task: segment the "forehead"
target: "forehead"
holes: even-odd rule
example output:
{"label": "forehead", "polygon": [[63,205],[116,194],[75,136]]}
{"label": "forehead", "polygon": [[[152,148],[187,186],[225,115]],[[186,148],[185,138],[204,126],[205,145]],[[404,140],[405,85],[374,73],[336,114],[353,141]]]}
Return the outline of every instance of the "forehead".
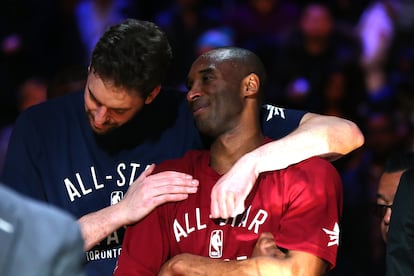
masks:
{"label": "forehead", "polygon": [[144,100],[137,94],[127,90],[127,89],[121,87],[117,87],[110,82],[104,81],[98,76],[93,73],[89,73],[86,86],[86,92],[92,94],[95,99],[102,105],[104,105],[109,108],[120,109],[127,109],[131,108],[135,106]]}
{"label": "forehead", "polygon": [[386,192],[395,193],[401,177],[403,171],[397,171],[399,172],[386,173],[385,171],[381,177],[379,183],[379,187],[378,189],[381,194],[381,192],[385,193]]}
{"label": "forehead", "polygon": [[237,64],[228,51],[223,51],[217,52],[201,55],[193,64],[191,70],[193,73],[214,72],[229,74],[229,73],[237,71]]}

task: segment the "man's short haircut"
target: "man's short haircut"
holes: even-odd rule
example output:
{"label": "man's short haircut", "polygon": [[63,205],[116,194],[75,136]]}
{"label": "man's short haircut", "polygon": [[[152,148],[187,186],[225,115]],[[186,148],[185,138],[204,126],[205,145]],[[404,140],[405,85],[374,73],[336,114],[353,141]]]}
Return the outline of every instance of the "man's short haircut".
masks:
{"label": "man's short haircut", "polygon": [[134,19],[127,19],[121,23],[110,27],[103,35],[98,42],[92,54],[90,69],[94,73],[98,75],[103,81],[134,92],[145,98],[151,93],[154,88],[162,83],[167,73],[172,57],[172,52],[171,47],[165,34],[161,31],[159,27],[153,23]]}
{"label": "man's short haircut", "polygon": [[220,47],[203,54],[202,56],[208,56],[214,58],[214,59],[231,60],[233,64],[235,70],[240,73],[240,81],[245,77],[252,73],[256,74],[259,78],[260,82],[259,96],[263,97],[264,90],[266,83],[267,76],[264,64],[261,60],[256,54],[249,50],[241,48],[229,46],[227,47]]}

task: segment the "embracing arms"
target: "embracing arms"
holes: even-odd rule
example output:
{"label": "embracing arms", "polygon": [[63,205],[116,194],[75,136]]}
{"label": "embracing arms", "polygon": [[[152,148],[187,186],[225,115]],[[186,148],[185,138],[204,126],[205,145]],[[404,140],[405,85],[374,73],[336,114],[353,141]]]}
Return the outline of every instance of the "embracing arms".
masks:
{"label": "embracing arms", "polygon": [[[281,169],[315,155],[323,156],[332,160],[344,155],[361,146],[365,140],[358,127],[352,122],[341,118],[310,113],[306,113],[301,120],[298,128],[286,136],[265,145],[247,154],[238,161],[229,172],[220,179],[213,189],[211,197],[211,213],[213,217],[227,218],[244,210],[244,200],[253,186],[259,174],[265,171]],[[150,176],[153,168],[142,174],[130,187],[124,199],[117,204],[86,215],[78,220],[80,224],[85,241],[85,249],[87,250],[118,228],[141,219],[157,206],[168,201],[176,201],[185,199],[189,193],[194,193],[197,189],[198,182],[190,176],[171,172],[164,172]],[[156,181],[157,185],[150,185]]]}
{"label": "embracing arms", "polygon": [[220,179],[212,190],[211,199],[211,211],[212,217],[228,218],[240,213],[244,210],[244,201],[254,184],[258,176],[261,172],[282,169],[313,156],[320,156],[332,160],[339,158],[362,146],[364,139],[362,133],[356,124],[351,121],[337,117],[306,113],[301,120],[298,128],[284,137],[264,145],[245,155],[233,165],[232,169],[228,172]]}

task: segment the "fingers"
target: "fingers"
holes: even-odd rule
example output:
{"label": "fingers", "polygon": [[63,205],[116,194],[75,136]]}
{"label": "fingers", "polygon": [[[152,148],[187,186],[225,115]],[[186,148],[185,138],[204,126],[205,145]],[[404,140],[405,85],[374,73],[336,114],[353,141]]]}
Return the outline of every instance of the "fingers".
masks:
{"label": "fingers", "polygon": [[153,204],[156,206],[169,202],[175,202],[184,200],[188,198],[189,193],[177,193],[175,194],[165,194],[157,196],[153,198]]}
{"label": "fingers", "polygon": [[150,174],[154,171],[155,165],[153,164],[143,171],[140,175],[131,185],[135,184],[135,183],[146,186],[145,189],[157,188],[161,188],[166,186],[171,187],[171,191],[175,191],[174,186],[193,187],[198,187],[198,180],[195,179],[190,175],[183,173],[172,171],[167,171],[154,174]]}
{"label": "fingers", "polygon": [[211,218],[221,218],[225,219],[228,218],[226,202],[231,201],[233,200],[233,196],[229,193],[230,194],[227,194],[225,199],[223,198],[225,193],[221,192],[218,192],[216,186],[214,186],[211,195],[211,204],[210,208],[211,214]]}
{"label": "fingers", "polygon": [[147,167],[133,183],[131,183],[131,185],[137,182],[141,182],[154,171],[155,167],[155,164],[151,164],[151,165]]}
{"label": "fingers", "polygon": [[235,205],[235,196],[234,194],[230,192],[226,193],[222,192],[224,193],[212,193],[211,200],[211,204],[210,208],[211,212],[211,218],[221,218],[226,219],[232,217],[235,212],[234,213]]}
{"label": "fingers", "polygon": [[226,219],[231,217],[235,217],[240,214],[244,212],[245,208],[244,204],[244,200],[231,191],[223,192],[218,192],[213,188],[211,196],[211,204],[210,209],[212,218],[221,218]]}
{"label": "fingers", "polygon": [[188,190],[192,193],[196,191],[199,184],[198,180],[194,178],[190,175],[182,173],[170,171],[166,171],[149,176],[147,178],[144,185],[151,187],[158,190],[159,194],[170,193],[177,193],[181,192],[183,188]]}
{"label": "fingers", "polygon": [[246,208],[244,203],[243,200],[238,200],[240,201],[235,200],[235,207],[233,206],[231,210],[233,210],[232,213],[233,213],[232,217],[236,217],[237,215],[241,214],[245,211],[245,207]]}
{"label": "fingers", "polygon": [[192,194],[197,192],[198,188],[199,182],[190,175],[182,173],[171,171],[162,172],[148,176],[143,182],[141,186],[142,190],[144,199],[147,199],[150,205],[159,205],[171,201],[180,201],[188,198],[188,194]]}

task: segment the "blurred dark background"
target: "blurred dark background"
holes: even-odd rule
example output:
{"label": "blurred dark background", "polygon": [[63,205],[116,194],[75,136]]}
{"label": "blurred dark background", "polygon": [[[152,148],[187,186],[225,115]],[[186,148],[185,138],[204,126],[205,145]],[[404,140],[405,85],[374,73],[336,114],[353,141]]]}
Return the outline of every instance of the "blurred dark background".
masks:
{"label": "blurred dark background", "polygon": [[266,101],[281,106],[306,110],[322,114],[340,116],[356,122],[367,139],[364,146],[334,163],[342,176],[345,195],[340,247],[337,266],[329,275],[384,275],[384,245],[380,237],[379,220],[373,216],[371,205],[376,201],[376,189],[386,158],[394,151],[413,150],[414,92],[414,2],[409,0],[352,1],[348,0],[314,1],[296,0],[219,0],[203,1],[199,0],[155,1],[120,0],[2,0],[0,12],[0,173],[2,159],[13,124],[19,113],[30,105],[83,88],[90,54],[97,40],[107,27],[129,17],[153,21],[167,33],[173,48],[174,62],[164,85],[185,90],[186,73],[196,56],[214,47],[233,45],[247,48],[257,53],[265,63],[268,71],[268,84],[266,90]]}

